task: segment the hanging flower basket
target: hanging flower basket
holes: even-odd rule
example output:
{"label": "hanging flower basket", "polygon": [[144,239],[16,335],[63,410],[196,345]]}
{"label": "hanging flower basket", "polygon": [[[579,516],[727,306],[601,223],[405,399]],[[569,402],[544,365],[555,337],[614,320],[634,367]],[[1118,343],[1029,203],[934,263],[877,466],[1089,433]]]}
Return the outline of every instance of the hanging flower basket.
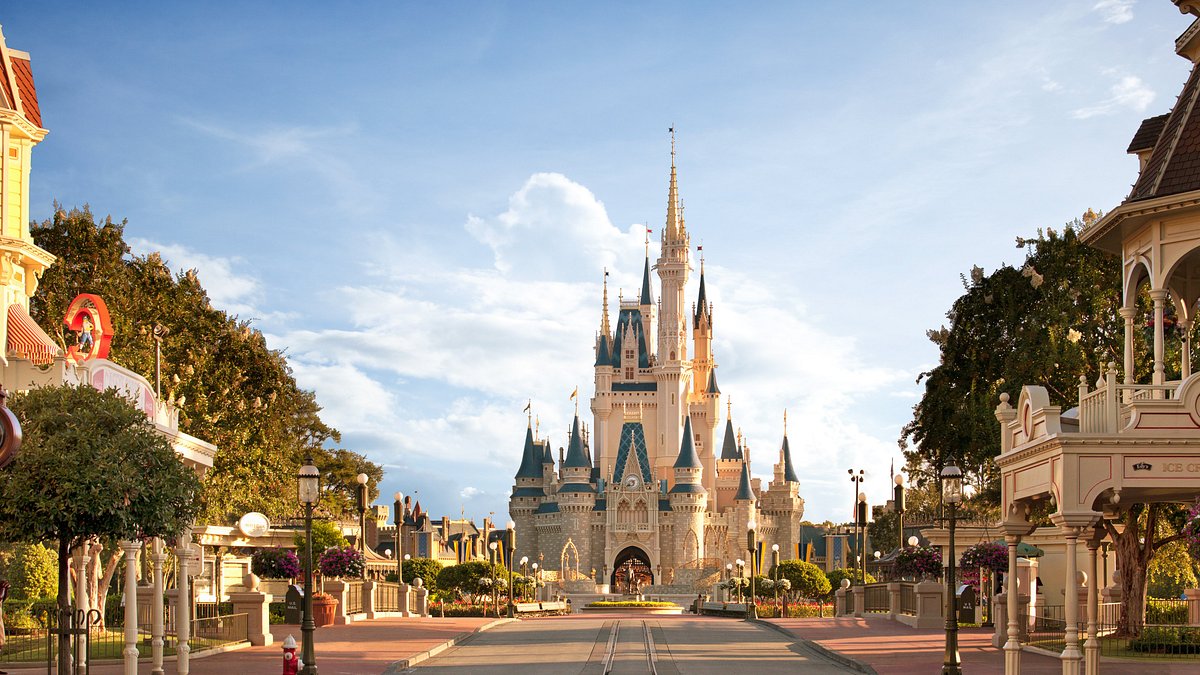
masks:
{"label": "hanging flower basket", "polygon": [[361,552],[350,546],[342,548],[330,547],[319,558],[318,567],[322,575],[332,578],[353,578],[360,577],[364,571],[365,563]]}

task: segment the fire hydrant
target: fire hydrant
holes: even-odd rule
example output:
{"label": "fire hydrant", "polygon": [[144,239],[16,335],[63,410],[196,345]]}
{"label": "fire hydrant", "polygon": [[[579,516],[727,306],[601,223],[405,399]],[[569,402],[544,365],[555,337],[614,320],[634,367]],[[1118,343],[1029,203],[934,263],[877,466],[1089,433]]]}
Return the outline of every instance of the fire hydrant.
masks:
{"label": "fire hydrant", "polygon": [[299,669],[299,660],[297,656],[297,644],[293,636],[288,635],[282,644],[283,653],[283,675],[298,675]]}

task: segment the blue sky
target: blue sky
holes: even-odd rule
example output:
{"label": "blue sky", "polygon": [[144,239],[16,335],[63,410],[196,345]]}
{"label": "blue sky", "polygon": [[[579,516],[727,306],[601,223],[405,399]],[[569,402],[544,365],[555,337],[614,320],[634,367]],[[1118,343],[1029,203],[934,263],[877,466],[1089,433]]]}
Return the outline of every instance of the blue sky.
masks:
{"label": "blue sky", "polygon": [[924,337],[962,290],[959,274],[1021,260],[1014,239],[1120,203],[1136,176],[1136,160],[1123,151],[1141,119],[1168,111],[1189,70],[1172,43],[1190,23],[1169,2],[1090,1],[1052,3],[593,3],[28,3],[0,11],[8,46],[31,52],[47,137],[33,155],[32,211],[39,220],[49,216],[53,200],[128,219],[127,235],[140,251],[161,250],[176,268],[196,267],[216,304],[255,322],[275,348],[287,350],[300,384],[313,390],[347,446],[386,466],[383,493],[415,491],[433,513],[503,514],[519,459],[528,397],[556,445],[564,445],[573,386],[590,396],[592,341],[599,322],[601,269],[611,267],[614,289],[636,290],[642,266],[642,223],[662,227],[669,165],[668,126],[678,129],[680,188],[694,242],[705,245],[720,381],[753,448],[756,475],[767,479],[779,446],[784,407],[810,519],[848,517],[847,467],[866,468],[871,501],[884,500],[898,433],[919,397],[916,375],[936,363],[936,348]]}

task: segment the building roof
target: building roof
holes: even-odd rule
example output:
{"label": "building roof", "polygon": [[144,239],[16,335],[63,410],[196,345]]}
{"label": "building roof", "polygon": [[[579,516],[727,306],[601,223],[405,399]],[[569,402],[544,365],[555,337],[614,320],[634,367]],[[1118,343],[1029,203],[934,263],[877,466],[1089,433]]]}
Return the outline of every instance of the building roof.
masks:
{"label": "building roof", "polygon": [[788,439],[785,432],[781,448],[784,467],[784,481],[791,482],[799,483],[798,478],[793,466]]}
{"label": "building roof", "polygon": [[594,366],[610,366],[612,363],[612,352],[609,343],[609,336],[606,334],[601,334],[598,341]]}
{"label": "building roof", "polygon": [[599,498],[594,501],[593,511],[606,511],[606,507],[607,501],[605,498]]}
{"label": "building roof", "polygon": [[515,478],[527,478],[542,479],[542,470],[540,464],[540,451],[533,438],[533,432],[532,427],[527,427],[527,431],[524,446],[521,463]]}
{"label": "building roof", "polygon": [[636,460],[643,483],[649,484],[653,480],[652,478],[642,423],[634,421],[625,421],[622,427],[612,482],[617,485],[623,480],[624,470],[632,451]]}
{"label": "building roof", "polygon": [[543,464],[549,464],[554,465],[554,460],[552,450],[550,442],[547,440],[542,442],[542,446],[544,449],[544,455],[542,461]]}
{"label": "building roof", "polygon": [[686,415],[682,436],[681,447],[675,462],[673,468],[686,468],[688,469],[703,468],[695,449],[693,437],[692,425],[690,419],[690,415]]}
{"label": "building roof", "polygon": [[539,505],[539,506],[535,513],[536,514],[556,513],[560,512],[559,505],[553,501],[546,501]]}
{"label": "building roof", "polygon": [[596,488],[587,483],[569,483],[563,485],[558,489],[558,493],[596,493]]}
{"label": "building roof", "polygon": [[[0,33],[0,48],[3,48],[6,58],[0,58],[0,107],[15,111],[36,127],[42,128],[42,120],[29,55],[26,53],[9,48],[5,43],[2,33]],[[11,70],[7,67],[11,63]]]}
{"label": "building roof", "polygon": [[1196,100],[1200,92],[1200,64],[1196,64],[1193,69],[1173,109],[1164,123],[1146,166],[1142,171],[1127,201],[1136,201],[1200,189],[1200,111],[1195,110]]}
{"label": "building roof", "polygon": [[711,394],[721,394],[720,390],[717,384],[716,375],[716,369],[715,367],[709,372],[708,385],[707,383],[706,393]]}
{"label": "building roof", "polygon": [[574,418],[570,439],[564,463],[564,468],[585,468],[591,466],[584,449],[579,419],[577,413]]}
{"label": "building roof", "polygon": [[755,497],[751,484],[748,463],[743,463],[742,470],[738,490],[735,496],[735,500],[744,500],[753,501]]}
{"label": "building roof", "polygon": [[738,460],[743,458],[737,445],[731,418],[727,418],[727,422],[720,459],[725,460]]}
{"label": "building roof", "polygon": [[1169,116],[1169,112],[1143,120],[1130,143],[1127,152],[1134,153],[1152,149],[1158,140]]}
{"label": "building roof", "polygon": [[614,345],[612,351],[612,366],[620,367],[623,352],[625,348],[623,342],[625,333],[628,328],[632,326],[636,341],[638,368],[650,368],[650,355],[648,347],[647,337],[644,332],[643,328],[641,311],[636,308],[627,308],[620,309],[614,340]]}
{"label": "building roof", "polygon": [[694,484],[677,483],[676,485],[671,488],[669,492],[673,494],[679,493],[684,494],[688,494],[705,493],[706,491],[702,485]]}
{"label": "building roof", "polygon": [[541,487],[514,487],[512,497],[542,497],[546,495]]}
{"label": "building roof", "polygon": [[702,264],[700,277],[698,297],[694,313],[694,325],[699,325],[702,318],[706,318],[711,326],[711,315],[710,306],[707,299],[704,269]]}
{"label": "building roof", "polygon": [[659,512],[671,511],[673,510],[670,503],[669,499],[661,498],[659,500]]}

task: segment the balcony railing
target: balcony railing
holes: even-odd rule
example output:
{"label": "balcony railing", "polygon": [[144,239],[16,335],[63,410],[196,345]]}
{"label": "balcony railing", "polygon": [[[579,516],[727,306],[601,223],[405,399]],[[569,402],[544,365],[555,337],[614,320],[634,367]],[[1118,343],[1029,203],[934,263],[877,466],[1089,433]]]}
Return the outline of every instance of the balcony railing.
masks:
{"label": "balcony railing", "polygon": [[1176,381],[1160,385],[1148,384],[1118,384],[1116,367],[1112,363],[1102,379],[1097,382],[1097,389],[1090,390],[1085,378],[1081,376],[1079,386],[1078,413],[1078,432],[1088,434],[1116,433],[1128,423],[1131,415],[1130,405],[1140,401],[1173,399],[1180,383]]}

